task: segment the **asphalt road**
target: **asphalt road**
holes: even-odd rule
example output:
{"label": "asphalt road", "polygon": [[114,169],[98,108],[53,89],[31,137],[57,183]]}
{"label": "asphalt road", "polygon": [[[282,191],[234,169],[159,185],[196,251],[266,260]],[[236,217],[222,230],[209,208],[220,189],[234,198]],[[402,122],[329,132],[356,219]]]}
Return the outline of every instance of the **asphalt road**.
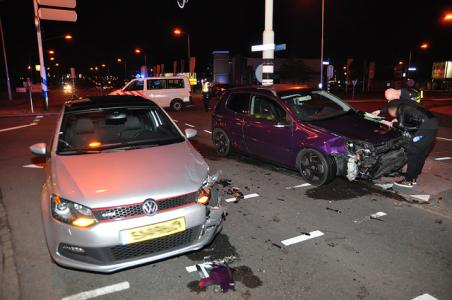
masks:
{"label": "asphalt road", "polygon": [[[213,170],[223,170],[223,178],[232,180],[232,185],[239,187],[245,195],[255,193],[260,196],[228,204],[228,215],[224,229],[211,246],[202,251],[108,275],[84,272],[62,268],[52,263],[47,252],[42,229],[39,202],[40,188],[43,182],[43,170],[22,166],[40,162],[33,159],[27,147],[33,143],[49,141],[55,125],[56,116],[46,116],[38,121],[34,117],[0,118],[0,129],[30,124],[37,121],[36,125],[0,132],[0,185],[3,204],[7,210],[13,241],[22,299],[59,299],[119,283],[124,290],[103,296],[98,299],[205,299],[209,298],[228,299],[411,299],[426,293],[440,299],[452,299],[452,219],[400,201],[358,182],[350,183],[339,178],[326,187],[291,187],[304,184],[298,173],[235,154],[228,158],[219,158],[215,155],[210,138],[210,114],[201,111],[198,105],[185,112],[171,114],[181,129],[194,126],[199,132],[193,143],[205,158]],[[194,282],[200,279],[198,274],[186,272],[185,267],[200,263],[205,256],[220,258],[232,255],[240,259],[231,264],[236,282],[236,291],[216,295],[213,289],[199,290]],[[325,235],[288,246],[281,244],[283,240],[318,230]],[[438,147],[451,154],[452,142],[441,141]],[[379,212],[387,213],[379,220],[371,220],[367,216]]]}

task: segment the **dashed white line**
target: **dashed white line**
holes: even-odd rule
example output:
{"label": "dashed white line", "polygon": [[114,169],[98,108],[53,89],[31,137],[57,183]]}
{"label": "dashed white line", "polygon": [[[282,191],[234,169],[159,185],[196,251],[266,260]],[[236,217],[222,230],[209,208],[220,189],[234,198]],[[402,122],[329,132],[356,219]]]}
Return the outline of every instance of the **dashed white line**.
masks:
{"label": "dashed white line", "polygon": [[448,141],[452,142],[452,139],[440,137],[436,137],[436,139],[441,140]]}
{"label": "dashed white line", "polygon": [[288,239],[281,241],[282,244],[286,246],[287,246],[301,242],[311,239],[319,237],[324,235],[324,233],[318,230],[314,231],[307,233]]}
{"label": "dashed white line", "polygon": [[188,123],[184,123],[185,125],[190,127],[194,128],[197,127],[193,125]]}
{"label": "dashed white line", "polygon": [[34,164],[30,164],[28,165],[24,165],[21,167],[28,168],[34,168],[41,169],[44,167],[41,165]]}
{"label": "dashed white line", "polygon": [[312,185],[308,183],[303,183],[303,184],[287,187],[285,188],[289,190],[291,189],[294,189],[299,188],[311,186]]}
{"label": "dashed white line", "polygon": [[88,291],[83,292],[66,297],[62,298],[62,300],[77,300],[90,299],[96,297],[113,293],[125,290],[130,288],[130,286],[129,282],[125,281],[120,283]]}
{"label": "dashed white line", "polygon": [[8,128],[0,129],[0,132],[5,132],[18,129],[24,128],[37,125],[37,123],[29,123],[31,124],[22,125]]}
{"label": "dashed white line", "polygon": [[438,300],[437,298],[430,295],[426,293],[424,294],[419,296],[412,299],[413,300]]}
{"label": "dashed white line", "polygon": [[[251,193],[253,194],[244,195],[244,199],[248,199],[252,198],[259,197],[259,194],[255,193]],[[236,199],[234,196],[233,198],[229,198],[224,201],[228,202],[235,202],[236,200]]]}
{"label": "dashed white line", "polygon": [[209,134],[212,134],[212,132],[207,130],[202,130],[205,132]]}
{"label": "dashed white line", "polygon": [[435,162],[436,161],[451,160],[452,158],[452,157],[441,157],[437,158],[434,158]]}

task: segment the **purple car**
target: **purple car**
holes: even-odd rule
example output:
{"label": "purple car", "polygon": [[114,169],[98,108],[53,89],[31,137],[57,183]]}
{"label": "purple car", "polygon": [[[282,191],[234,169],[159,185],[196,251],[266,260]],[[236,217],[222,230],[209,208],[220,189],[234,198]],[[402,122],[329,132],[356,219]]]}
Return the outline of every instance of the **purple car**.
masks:
{"label": "purple car", "polygon": [[314,185],[324,185],[337,176],[345,176],[351,181],[357,179],[371,180],[400,170],[406,161],[405,139],[400,132],[381,124],[370,115],[356,110],[335,95],[321,90],[314,90],[299,86],[278,85],[271,88],[259,87],[234,88],[226,91],[215,108],[212,116],[213,142],[219,156],[226,156],[233,150],[290,168],[298,170],[307,182]]}

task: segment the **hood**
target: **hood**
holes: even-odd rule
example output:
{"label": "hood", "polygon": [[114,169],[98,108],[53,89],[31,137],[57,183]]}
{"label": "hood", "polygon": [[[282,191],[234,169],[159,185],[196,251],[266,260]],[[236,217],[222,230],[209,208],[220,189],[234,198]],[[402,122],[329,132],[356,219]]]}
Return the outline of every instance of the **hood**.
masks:
{"label": "hood", "polygon": [[351,140],[364,141],[375,145],[380,144],[395,138],[400,137],[400,133],[377,122],[365,119],[359,112],[350,112],[350,113],[334,118],[316,121],[311,121],[310,124],[312,124],[327,131]]}
{"label": "hood", "polygon": [[148,198],[161,199],[194,192],[200,188],[208,173],[208,167],[205,161],[189,142],[176,143],[177,144],[132,150],[94,154],[76,155],[56,155],[52,160],[52,178],[56,188],[55,192],[59,194],[64,198],[93,208],[115,206],[141,202]]}

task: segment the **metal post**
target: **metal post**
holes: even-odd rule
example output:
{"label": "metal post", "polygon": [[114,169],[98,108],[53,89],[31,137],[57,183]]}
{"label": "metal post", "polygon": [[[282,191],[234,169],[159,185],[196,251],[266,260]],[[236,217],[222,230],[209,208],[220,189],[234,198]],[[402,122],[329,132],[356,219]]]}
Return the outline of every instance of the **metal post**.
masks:
{"label": "metal post", "polygon": [[406,71],[406,79],[408,80],[410,76],[409,75],[410,70],[409,70],[411,66],[412,60],[412,50],[410,50],[409,53],[408,63]]}
{"label": "metal post", "polygon": [[191,51],[190,47],[191,49],[190,44],[190,36],[187,32],[187,44],[188,42],[187,46],[188,56],[189,72],[190,74],[191,66],[191,56],[190,49]]}
{"label": "metal post", "polygon": [[127,77],[127,66],[125,58],[124,60],[124,78],[126,81]]}
{"label": "metal post", "polygon": [[319,86],[322,90],[323,88],[323,71],[324,65],[323,67],[324,53],[324,24],[325,6],[325,0],[322,0],[322,15],[321,20],[322,18],[321,37],[321,49],[320,68],[320,84]]}
{"label": "metal post", "polygon": [[11,102],[12,98],[11,85],[8,67],[7,59],[5,42],[4,37],[2,22],[1,15],[0,17],[0,34],[2,42],[3,52],[5,68],[5,72],[7,84],[8,96],[8,97]]}
{"label": "metal post", "polygon": [[[263,45],[274,45],[273,17],[273,0],[265,0],[265,28],[263,34]],[[263,51],[263,60],[262,85],[267,86],[273,86],[273,79],[274,67],[273,63],[274,57],[274,47]]]}
{"label": "metal post", "polygon": [[42,94],[44,102],[44,110],[48,110],[48,103],[49,99],[48,98],[47,79],[46,70],[44,60],[43,47],[42,43],[41,28],[40,20],[38,14],[38,5],[37,0],[33,0],[34,4],[35,19],[35,23],[37,35],[38,49],[39,53],[40,67],[41,82],[42,90]]}

